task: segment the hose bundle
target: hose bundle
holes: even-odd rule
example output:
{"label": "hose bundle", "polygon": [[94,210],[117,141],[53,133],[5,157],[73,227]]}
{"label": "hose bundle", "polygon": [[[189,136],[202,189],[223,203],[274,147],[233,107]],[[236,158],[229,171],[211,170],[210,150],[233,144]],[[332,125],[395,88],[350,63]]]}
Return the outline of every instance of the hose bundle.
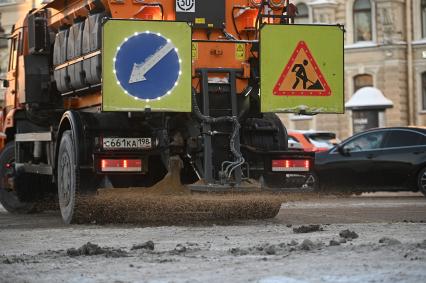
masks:
{"label": "hose bundle", "polygon": [[221,166],[222,168],[222,172],[226,177],[229,181],[234,170],[243,164],[244,164],[245,160],[242,155],[240,151],[235,147],[236,140],[239,135],[239,131],[241,127],[237,116],[232,116],[212,117],[203,114],[200,110],[197,103],[195,89],[192,89],[193,107],[193,112],[199,120],[209,124],[219,123],[224,122],[228,122],[233,123],[233,130],[230,139],[230,149],[235,158],[235,161],[226,161],[222,162]]}

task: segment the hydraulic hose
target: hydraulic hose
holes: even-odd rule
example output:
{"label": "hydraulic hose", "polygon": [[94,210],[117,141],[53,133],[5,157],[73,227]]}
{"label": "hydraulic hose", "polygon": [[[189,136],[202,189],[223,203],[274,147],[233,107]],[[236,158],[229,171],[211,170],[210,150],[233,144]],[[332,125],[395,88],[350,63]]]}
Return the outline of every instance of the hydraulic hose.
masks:
{"label": "hydraulic hose", "polygon": [[[236,139],[239,135],[239,131],[241,127],[237,117],[231,116],[213,117],[205,115],[200,111],[196,98],[196,93],[194,87],[192,90],[193,112],[199,120],[204,122],[210,124],[225,122],[229,122],[233,123],[233,130],[230,139],[230,149],[235,158],[235,161],[223,161],[222,165],[222,171],[228,179],[231,177],[233,171],[244,163],[245,161],[240,151],[236,149],[235,145]],[[226,164],[227,165],[224,171],[223,168]]]}

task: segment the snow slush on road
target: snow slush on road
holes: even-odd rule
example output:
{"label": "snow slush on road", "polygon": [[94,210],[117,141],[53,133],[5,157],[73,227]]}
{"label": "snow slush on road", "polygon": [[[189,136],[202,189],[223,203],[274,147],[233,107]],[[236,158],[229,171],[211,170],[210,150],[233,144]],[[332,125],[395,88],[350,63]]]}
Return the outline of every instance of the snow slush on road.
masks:
{"label": "snow slush on road", "polygon": [[129,223],[147,225],[158,225],[191,223],[203,221],[223,221],[247,219],[267,219],[275,217],[280,210],[281,200],[273,195],[258,192],[246,193],[242,194],[237,192],[209,193],[194,193],[180,182],[180,161],[170,163],[170,169],[166,177],[154,186],[149,188],[105,189],[98,189],[96,195],[76,197],[74,223],[82,224],[87,223],[105,224],[110,223]]}

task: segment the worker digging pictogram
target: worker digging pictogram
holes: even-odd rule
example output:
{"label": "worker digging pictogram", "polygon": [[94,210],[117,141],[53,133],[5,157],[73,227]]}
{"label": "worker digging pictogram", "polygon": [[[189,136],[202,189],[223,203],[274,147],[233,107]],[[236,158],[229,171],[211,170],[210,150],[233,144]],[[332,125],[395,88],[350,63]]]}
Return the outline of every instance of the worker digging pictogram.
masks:
{"label": "worker digging pictogram", "polygon": [[331,96],[331,90],[329,86],[308,47],[304,41],[300,41],[297,46],[285,68],[278,80],[273,90],[273,95],[280,96]]}

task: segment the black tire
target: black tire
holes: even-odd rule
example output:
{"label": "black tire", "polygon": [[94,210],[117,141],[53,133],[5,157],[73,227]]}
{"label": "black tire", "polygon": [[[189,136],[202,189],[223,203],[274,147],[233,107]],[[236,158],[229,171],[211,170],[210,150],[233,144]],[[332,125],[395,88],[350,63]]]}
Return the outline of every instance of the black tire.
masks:
{"label": "black tire", "polygon": [[24,176],[22,175],[19,177],[15,169],[14,163],[15,161],[15,144],[13,141],[8,143],[0,153],[0,202],[7,211],[11,213],[22,214],[28,213],[32,212],[35,206],[33,202],[22,201],[22,199],[20,198],[16,189],[16,184],[23,182],[18,182],[18,178],[22,179]]}
{"label": "black tire", "polygon": [[274,149],[279,150],[287,150],[288,148],[288,134],[286,129],[283,123],[279,117],[274,113],[265,113],[264,116],[264,120],[268,120],[274,124],[277,127],[278,131],[275,142]]}
{"label": "black tire", "polygon": [[419,191],[423,193],[426,197],[426,167],[425,167],[418,173],[417,180],[417,184]]}
{"label": "black tire", "polygon": [[76,196],[79,191],[79,173],[77,161],[77,151],[75,148],[71,131],[68,130],[63,133],[59,147],[58,158],[57,176],[58,188],[58,196],[60,209],[63,220],[65,224],[73,223],[74,211],[76,204]]}

